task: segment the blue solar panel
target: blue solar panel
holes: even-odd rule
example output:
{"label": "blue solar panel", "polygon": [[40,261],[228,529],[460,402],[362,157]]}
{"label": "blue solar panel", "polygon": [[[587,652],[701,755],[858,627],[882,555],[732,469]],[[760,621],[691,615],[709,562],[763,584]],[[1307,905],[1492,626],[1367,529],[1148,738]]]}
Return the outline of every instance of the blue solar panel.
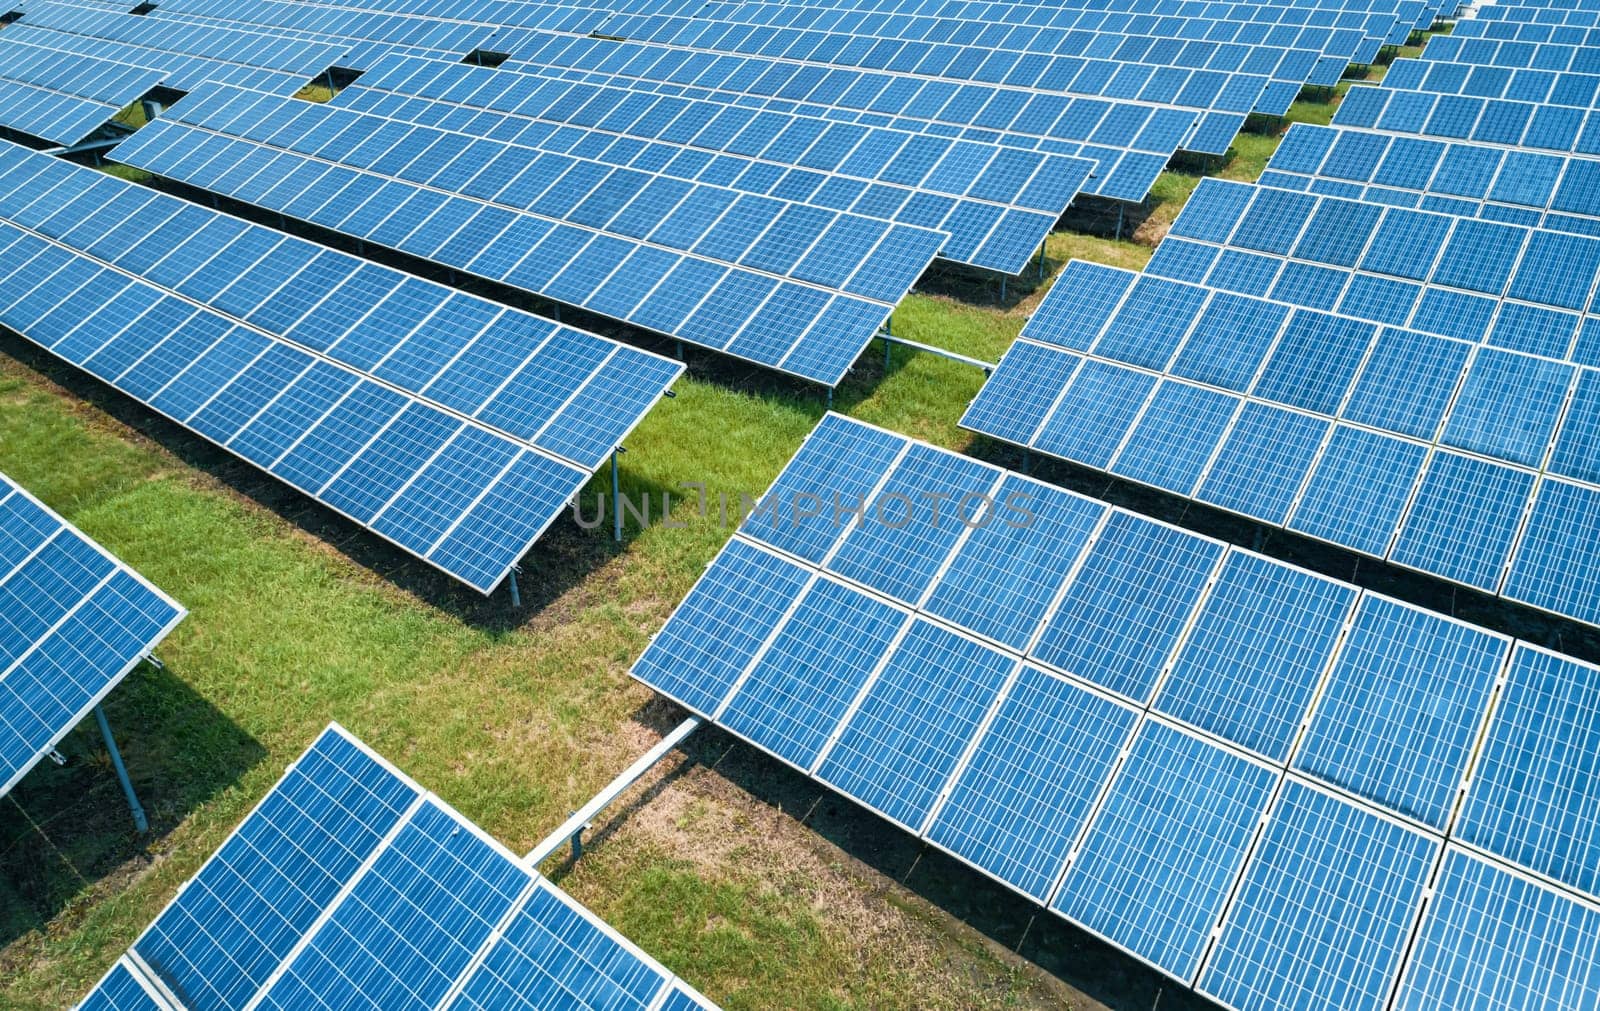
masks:
{"label": "blue solar panel", "polygon": [[[683,997],[694,996],[664,970],[456,813],[396,772],[336,725],[320,736],[140,938],[80,1008],[232,1009],[246,1007],[438,1007],[507,1008],[550,1007],[644,1009],[657,1006],[674,986]],[[162,995],[146,1004],[121,1003],[140,991]]]}
{"label": "blue solar panel", "polygon": [[1076,260],[1070,262],[1053,284],[1036,313],[1023,328],[1022,336],[1041,342],[1073,350],[1087,350],[1139,276],[1133,272]]}
{"label": "blue solar panel", "polygon": [[1155,701],[1156,709],[1280,763],[1286,760],[1337,642],[1355,594],[1350,587],[1235,550],[1228,555]]}
{"label": "blue solar panel", "polygon": [[799,596],[809,580],[805,569],[736,538],[714,561],[677,610],[680,618],[658,634],[633,668],[635,674],[703,714],[713,714],[768,637]]}
{"label": "blue solar panel", "polygon": [[1496,591],[1535,480],[1531,473],[1460,454],[1437,451],[1431,460],[1390,556],[1390,560],[1490,592]]}
{"label": "blue solar panel", "polygon": [[1224,550],[1222,546],[1173,528],[1117,512],[1107,522],[1033,650],[1037,657],[1061,670],[1088,679],[1138,702],[1148,699],[1158,677]]}
{"label": "blue solar panel", "polygon": [[1558,418],[1566,402],[1575,371],[1570,367],[1520,354],[1480,349],[1469,369],[1441,439],[1451,445],[1497,459],[1538,467],[1542,463]]}
{"label": "blue solar panel", "polygon": [[1029,665],[1023,667],[927,832],[929,840],[1041,902],[1048,900],[1067,856],[1135,722],[1134,711]]}
{"label": "blue solar panel", "polygon": [[743,524],[742,532],[813,564],[821,564],[857,509],[861,508],[885,471],[906,447],[906,439],[881,430],[870,435],[836,417],[827,417],[821,422]]}
{"label": "blue solar panel", "polygon": [[10,791],[34,765],[63,739],[186,616],[183,608],[0,473],[0,796]]}
{"label": "blue solar panel", "polygon": [[1510,646],[1505,639],[1452,620],[1375,597],[1363,599],[1295,759],[1296,767],[1443,831],[1454,805],[1487,710],[1487,703]]}
{"label": "blue solar panel", "polygon": [[1060,886],[1052,907],[1180,980],[1193,978],[1276,783],[1277,772],[1156,721],[1145,722]]}
{"label": "blue solar panel", "polygon": [[965,458],[915,445],[902,457],[866,505],[863,519],[848,530],[827,566],[835,572],[913,605],[919,602],[932,583],[946,555],[965,531],[978,521],[1001,476],[997,469]]}
{"label": "blue solar panel", "polygon": [[1199,991],[1241,1011],[1283,1008],[1377,1011],[1387,1004],[1439,845],[1438,841],[1292,779],[1285,782],[1197,984]]}
{"label": "blue solar panel", "polygon": [[984,716],[1016,666],[1016,660],[988,647],[918,618],[903,636],[837,735],[837,739],[816,770],[817,777],[913,831],[919,831]]}
{"label": "blue solar panel", "polygon": [[1600,840],[1594,832],[1591,812],[1600,796],[1591,773],[1600,732],[1596,703],[1600,698],[1600,669],[1525,645],[1517,646],[1455,829],[1460,840],[1591,895],[1600,894]]}
{"label": "blue solar panel", "polygon": [[1402,1011],[1419,1011],[1443,1007],[1469,1007],[1495,1011],[1540,1007],[1582,1007],[1600,988],[1600,956],[1593,939],[1600,934],[1600,909],[1452,847],[1446,855],[1393,1006]]}
{"label": "blue solar panel", "polygon": [[907,622],[906,612],[828,578],[814,581],[774,637],[737,686],[718,716],[723,725],[804,771],[808,772],[864,685]]}
{"label": "blue solar panel", "polygon": [[1600,490],[1547,478],[1541,481],[1503,592],[1506,596],[1557,614],[1568,615],[1591,624],[1600,624],[1600,580],[1595,569],[1600,541]]}
{"label": "blue solar panel", "polygon": [[1195,496],[1198,500],[1275,524],[1286,520],[1297,493],[1331,427],[1331,423],[1311,415],[1252,401],[1247,402],[1215,457]]}
{"label": "blue solar panel", "polygon": [[1021,652],[1033,641],[1055,591],[1106,511],[1102,504],[1010,474],[1001,483],[980,523],[961,545],[923,607],[927,612],[961,625]]}
{"label": "blue solar panel", "polygon": [[1186,383],[1164,381],[1158,385],[1109,469],[1120,476],[1182,495],[1189,494],[1199,480],[1212,453],[1231,424],[1240,406],[1241,399]]}
{"label": "blue solar panel", "polygon": [[1425,445],[1338,424],[1313,469],[1289,521],[1288,528],[1377,557],[1384,557],[1428,454]]}
{"label": "blue solar panel", "polygon": [[[51,265],[40,287],[0,302],[0,319],[32,341],[334,508],[444,572],[487,594],[497,585],[680,371],[682,364],[594,337],[166,196],[56,159],[9,145],[0,150],[0,183],[9,195],[0,207],[0,237],[12,240],[0,255],[6,267],[21,269],[48,250]],[[99,234],[83,235],[84,203],[115,212],[107,227],[127,238],[105,250]],[[273,297],[280,285],[315,289],[321,299]],[[28,195],[45,187],[72,200],[42,207]],[[149,230],[139,215],[154,206],[174,225]],[[575,341],[593,353],[586,362],[573,353]]]}

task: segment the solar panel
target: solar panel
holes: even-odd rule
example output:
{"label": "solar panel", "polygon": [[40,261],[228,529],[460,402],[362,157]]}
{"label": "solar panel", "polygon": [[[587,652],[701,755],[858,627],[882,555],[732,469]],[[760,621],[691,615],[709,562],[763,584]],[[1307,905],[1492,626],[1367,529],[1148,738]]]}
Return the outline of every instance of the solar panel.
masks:
{"label": "solar panel", "polygon": [[324,731],[78,1006],[86,1011],[129,1008],[205,1011],[259,1007],[507,1008],[563,1007],[621,1009],[715,1007],[459,814],[408,779],[336,724]]}
{"label": "solar panel", "polygon": [[0,473],[0,797],[9,792],[38,761],[50,752],[187,615],[185,609],[4,475]]}
{"label": "solar panel", "polygon": [[0,257],[9,272],[36,282],[11,292],[0,319],[23,336],[346,515],[420,559],[486,594],[495,587],[679,373],[682,365],[433,284],[11,145],[0,150]]}
{"label": "solar panel", "polygon": [[[1277,771],[1161,722],[1153,720],[1144,723],[1088,832],[1081,842],[1052,907],[1177,979],[1193,979],[1276,784]],[[1178,846],[1176,840],[1204,840],[1204,845]]]}
{"label": "solar panel", "polygon": [[1011,274],[1021,271],[1094,168],[1094,162],[977,141],[915,135],[899,129],[850,126],[820,117],[768,110],[756,115],[741,105],[716,103],[698,96],[650,95],[560,78],[541,78],[450,63],[393,57],[333,98],[331,105],[444,128],[457,127],[549,151],[583,154],[620,167],[641,167],[668,179],[715,181],[738,190],[790,199],[834,210],[854,211],[949,233],[939,257]]}
{"label": "solar panel", "polygon": [[124,107],[136,101],[160,83],[164,75],[158,69],[72,54],[16,40],[8,30],[0,48],[0,125],[65,147],[80,143],[113,118]]}
{"label": "solar panel", "polygon": [[[645,172],[470,136],[233,88],[206,87],[118,148],[119,160],[359,238],[832,386],[839,382],[944,241],[944,233],[695,183],[664,196]],[[462,157],[475,169],[470,182],[437,186],[431,181]]]}
{"label": "solar panel", "polygon": [[1446,1006],[1468,1006],[1498,1011],[1530,1007],[1567,1007],[1581,1005],[1600,983],[1600,969],[1594,939],[1600,928],[1600,908],[1452,846],[1448,849],[1393,1006],[1407,1011]]}
{"label": "solar panel", "polygon": [[[1069,264],[962,419],[976,431],[1357,551],[1587,622],[1600,612],[1600,601],[1579,546],[1600,542],[1600,525],[1584,506],[1595,495],[1588,460],[1597,344],[1572,306],[1590,298],[1592,239],[1571,233],[1204,179],[1144,274],[1076,261]],[[1297,134],[1284,156],[1289,167],[1324,171],[1350,130]],[[1350,224],[1356,207],[1378,223],[1374,231]]]}
{"label": "solar panel", "polygon": [[[830,566],[838,547],[877,522],[870,507],[814,519],[797,557],[779,547],[784,503],[827,494],[843,460],[864,501],[892,485],[907,495],[960,488],[970,460],[830,413],[763,498],[763,519],[745,522],[633,668],[633,676],[989,876],[1234,1008],[1385,1006],[1446,834],[1480,804],[1486,825],[1523,818],[1501,835],[1550,846],[1552,825],[1569,826],[1568,867],[1584,864],[1588,834],[1573,813],[1588,802],[1586,722],[1570,716],[1571,732],[1531,710],[1516,716],[1505,665],[1516,645],[1503,637],[1003,471],[998,486],[1020,512],[1039,519],[1011,530],[976,527],[960,538],[906,537],[896,550],[906,571],[933,567],[933,585],[898,602]],[[940,610],[946,585],[982,597],[973,576],[999,557],[1051,560],[995,597],[999,622],[976,606]],[[1586,664],[1531,652],[1574,667],[1546,675],[1557,693],[1537,706],[1582,714],[1599,675]],[[1502,858],[1558,866],[1490,838]],[[1564,799],[1534,821],[1531,795]],[[1537,736],[1546,749],[1536,763],[1519,758]],[[1468,770],[1478,741],[1487,740],[1477,770]]]}
{"label": "solar panel", "polygon": [[1200,992],[1239,1010],[1320,1006],[1379,1010],[1387,1002],[1441,842],[1293,778],[1285,781],[1223,921],[1222,928],[1196,985]]}

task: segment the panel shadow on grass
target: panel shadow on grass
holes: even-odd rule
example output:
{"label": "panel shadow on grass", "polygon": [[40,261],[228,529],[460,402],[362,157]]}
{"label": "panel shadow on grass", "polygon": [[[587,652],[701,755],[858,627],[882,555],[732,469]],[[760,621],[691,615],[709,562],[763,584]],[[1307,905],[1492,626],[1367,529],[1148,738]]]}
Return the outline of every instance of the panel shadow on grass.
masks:
{"label": "panel shadow on grass", "polygon": [[110,693],[103,705],[136,792],[151,823],[148,835],[138,834],[93,717],[84,720],[57,748],[68,760],[64,767],[47,760],[38,764],[0,803],[0,950],[30,932],[47,928],[79,894],[101,885],[120,890],[117,880],[131,878],[147,865],[161,840],[193,812],[268,757],[265,749],[190,687],[178,671],[143,664]]}

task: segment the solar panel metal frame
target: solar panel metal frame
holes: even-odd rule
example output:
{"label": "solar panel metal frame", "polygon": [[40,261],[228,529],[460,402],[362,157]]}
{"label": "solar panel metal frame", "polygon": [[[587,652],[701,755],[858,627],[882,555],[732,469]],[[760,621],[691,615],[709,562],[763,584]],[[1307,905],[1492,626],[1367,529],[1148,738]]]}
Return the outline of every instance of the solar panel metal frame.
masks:
{"label": "solar panel metal frame", "polygon": [[[122,682],[188,615],[187,609],[135,570],[61,516],[27,490],[0,472],[0,493],[1,501],[16,493],[42,510],[59,525],[59,530],[44,543],[64,534],[83,542],[113,564],[113,574],[122,573],[127,575],[173,610],[174,615],[144,647],[141,651],[128,660],[119,674],[112,678],[35,752],[31,760],[25,763],[8,779],[0,783],[0,798],[6,795]],[[85,597],[67,611],[69,615],[89,597]],[[0,684],[9,670],[0,670]],[[11,575],[14,569],[0,576],[0,580]]]}

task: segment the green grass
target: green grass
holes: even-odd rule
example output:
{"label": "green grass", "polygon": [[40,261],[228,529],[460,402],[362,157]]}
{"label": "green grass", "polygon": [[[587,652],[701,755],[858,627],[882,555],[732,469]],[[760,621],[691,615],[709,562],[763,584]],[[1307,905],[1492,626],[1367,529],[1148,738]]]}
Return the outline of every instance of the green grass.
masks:
{"label": "green grass", "polygon": [[[818,393],[693,353],[691,373],[630,438],[622,475],[630,493],[670,494],[677,526],[632,530],[622,546],[564,520],[537,546],[522,580],[526,611],[513,612],[504,593],[483,601],[270,480],[9,338],[0,345],[0,467],[187,605],[193,614],[159,650],[167,670],[135,674],[106,704],[155,830],[146,841],[134,838],[100,746],[83,729],[68,739],[69,768],[40,767],[0,809],[0,1007],[56,1009],[80,997],[329,719],[340,721],[518,852],[531,846],[653,741],[676,715],[625,676],[628,666],[728,536],[714,502],[762,492],[825,410]],[[1075,991],[950,918],[948,906],[985,903],[966,894],[932,904],[894,882],[920,866],[916,843],[830,802],[821,790],[707,731],[629,796],[576,867],[557,872],[565,888],[728,1008],[975,1008],[1085,1006]],[[936,276],[894,312],[893,333],[993,362],[1005,351],[1061,266],[1073,256],[1138,269],[1201,177],[1193,171],[1165,172],[1142,217],[1118,240],[1109,221],[1076,222],[1047,241],[1047,277],[1013,278],[1002,301],[995,282],[955,272]],[[933,356],[873,348],[836,394],[843,412],[957,450],[972,443],[956,422],[984,379],[978,370]],[[1216,174],[1247,180],[1260,173],[1277,138],[1245,134]],[[703,482],[712,497],[711,516],[697,516],[684,482]],[[1325,122],[1331,107],[1303,101],[1289,118]]]}

